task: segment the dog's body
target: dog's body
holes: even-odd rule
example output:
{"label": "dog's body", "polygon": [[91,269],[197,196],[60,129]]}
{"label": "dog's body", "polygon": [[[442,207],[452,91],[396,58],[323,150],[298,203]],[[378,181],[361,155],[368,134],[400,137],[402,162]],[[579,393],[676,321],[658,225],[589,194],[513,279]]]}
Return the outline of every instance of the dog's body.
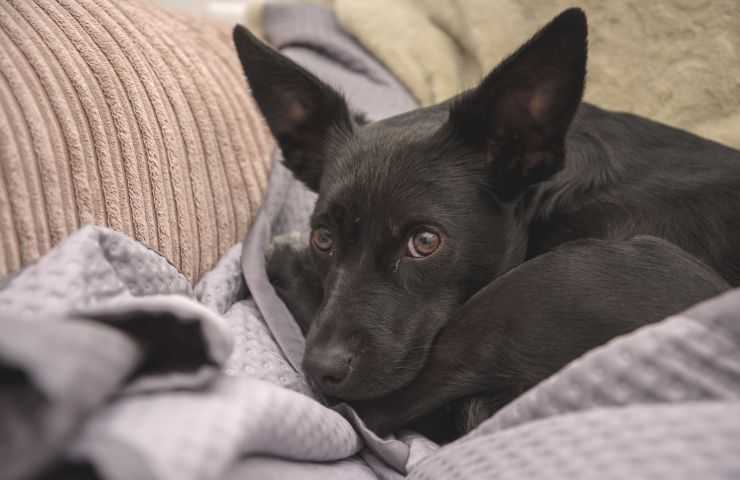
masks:
{"label": "dog's body", "polygon": [[[300,269],[319,281],[309,308],[292,308],[304,317],[317,308],[308,328],[305,368],[320,389],[330,396],[355,401],[373,425],[385,432],[456,398],[500,392],[502,385],[479,364],[466,370],[473,378],[447,380],[461,387],[443,395],[444,388],[414,390],[414,384],[424,378],[448,378],[450,363],[433,367],[435,351],[476,352],[470,341],[497,359],[508,344],[496,340],[510,332],[493,329],[501,297],[485,298],[502,274],[511,271],[520,294],[510,293],[508,311],[538,295],[558,295],[558,288],[527,290],[549,252],[568,242],[586,238],[603,239],[616,248],[641,233],[663,238],[702,260],[733,285],[740,285],[740,253],[733,248],[740,240],[740,152],[635,116],[604,111],[580,102],[585,79],[586,25],[582,11],[570,10],[562,14],[484,79],[480,86],[448,102],[367,125],[358,125],[340,95],[290,60],[268,49],[244,29],[235,29],[235,41],[253,93],[295,176],[320,194],[312,218],[311,248],[298,256]],[[582,326],[585,314],[596,324],[602,319],[616,322],[611,329],[576,329],[553,345],[537,344],[543,337],[536,335],[521,343],[530,349],[550,348],[562,353],[543,369],[521,367],[516,373],[523,379],[539,378],[609,337],[665,315],[717,291],[695,275],[698,266],[681,277],[671,266],[677,255],[671,246],[668,253],[649,249],[621,257],[625,265],[650,263],[646,255],[665,262],[649,279],[650,289],[664,289],[665,278],[680,296],[662,295],[655,302],[654,316],[626,318],[646,310],[642,290],[629,287],[630,282],[600,282],[601,310],[583,298],[585,310],[561,321]],[[464,312],[469,334],[450,336],[452,345],[440,346],[459,312]],[[544,310],[526,311],[533,319],[552,318],[552,302],[531,302]],[[592,264],[610,264],[597,258],[601,245],[579,246]],[[384,398],[397,398],[390,417],[369,406],[384,404]],[[539,323],[522,318],[517,331],[522,339]],[[577,283],[589,281],[590,276],[568,280],[573,291],[590,292]],[[629,268],[621,273],[637,285],[645,279]],[[430,397],[420,401],[413,392]],[[632,312],[630,302],[642,307]]]}
{"label": "dog's body", "polygon": [[533,195],[537,204],[528,235],[529,240],[526,257],[532,258],[566,241],[582,238],[597,238],[623,240],[639,234],[647,234],[666,239],[699,258],[717,271],[733,285],[740,285],[740,251],[736,247],[740,234],[740,152],[690,134],[634,115],[611,112],[583,103],[571,126],[567,142],[567,156],[564,169],[542,185]]}
{"label": "dog's body", "polygon": [[388,433],[420,418],[415,426],[422,431],[432,432],[437,440],[450,439],[473,428],[522,393],[554,373],[571,360],[615,337],[669,316],[729,288],[728,284],[712,269],[669,242],[649,236],[637,236],[630,240],[618,241],[586,239],[569,242],[520,265],[494,280],[466,302],[441,331],[423,369],[412,382],[382,398],[353,404],[368,426],[380,434]]}

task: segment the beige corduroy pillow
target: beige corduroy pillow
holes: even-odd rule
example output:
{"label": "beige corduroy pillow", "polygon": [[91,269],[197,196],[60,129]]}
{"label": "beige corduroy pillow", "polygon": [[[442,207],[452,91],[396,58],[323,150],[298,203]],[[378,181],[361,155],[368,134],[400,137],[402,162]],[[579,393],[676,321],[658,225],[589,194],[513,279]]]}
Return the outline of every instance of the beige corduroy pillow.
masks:
{"label": "beige corduroy pillow", "polygon": [[251,97],[231,41],[229,26],[216,26],[158,9],[152,1],[84,0],[0,0],[0,277],[37,258],[82,224],[105,225],[125,233],[160,252],[193,281],[212,267],[225,250],[243,237],[261,201],[266,184],[273,141]]}

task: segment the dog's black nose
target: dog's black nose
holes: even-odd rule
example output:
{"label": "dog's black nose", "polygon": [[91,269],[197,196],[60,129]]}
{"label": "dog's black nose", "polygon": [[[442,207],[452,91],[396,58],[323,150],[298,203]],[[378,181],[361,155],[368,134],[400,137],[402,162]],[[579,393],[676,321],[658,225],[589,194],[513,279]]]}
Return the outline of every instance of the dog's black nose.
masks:
{"label": "dog's black nose", "polygon": [[323,392],[329,394],[335,394],[338,386],[342,384],[347,378],[351,370],[353,356],[344,349],[339,347],[332,347],[327,349],[313,349],[308,353],[304,359],[304,368],[307,374],[311,376]]}

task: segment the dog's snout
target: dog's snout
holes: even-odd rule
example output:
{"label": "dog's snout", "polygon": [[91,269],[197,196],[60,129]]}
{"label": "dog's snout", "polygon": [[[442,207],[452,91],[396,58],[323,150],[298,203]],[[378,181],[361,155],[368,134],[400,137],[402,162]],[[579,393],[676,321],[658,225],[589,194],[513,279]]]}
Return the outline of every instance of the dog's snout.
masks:
{"label": "dog's snout", "polygon": [[340,347],[330,347],[325,349],[312,349],[306,356],[304,360],[304,368],[307,374],[311,376],[323,392],[331,395],[335,393],[340,385],[347,379],[351,371],[353,358],[352,354],[345,349]]}

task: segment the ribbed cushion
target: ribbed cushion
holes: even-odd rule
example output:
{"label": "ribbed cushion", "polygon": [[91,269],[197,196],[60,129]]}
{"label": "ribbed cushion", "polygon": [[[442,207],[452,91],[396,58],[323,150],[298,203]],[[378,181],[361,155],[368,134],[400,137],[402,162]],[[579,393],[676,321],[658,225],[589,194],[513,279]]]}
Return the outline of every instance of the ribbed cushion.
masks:
{"label": "ribbed cushion", "polygon": [[157,8],[151,1],[89,0],[1,0],[0,5],[0,277],[37,258],[82,224],[102,224],[127,234],[163,254],[192,281],[211,268],[227,248],[241,239],[251,222],[265,190],[270,156],[275,145],[251,97],[231,41],[229,26],[217,26]]}

